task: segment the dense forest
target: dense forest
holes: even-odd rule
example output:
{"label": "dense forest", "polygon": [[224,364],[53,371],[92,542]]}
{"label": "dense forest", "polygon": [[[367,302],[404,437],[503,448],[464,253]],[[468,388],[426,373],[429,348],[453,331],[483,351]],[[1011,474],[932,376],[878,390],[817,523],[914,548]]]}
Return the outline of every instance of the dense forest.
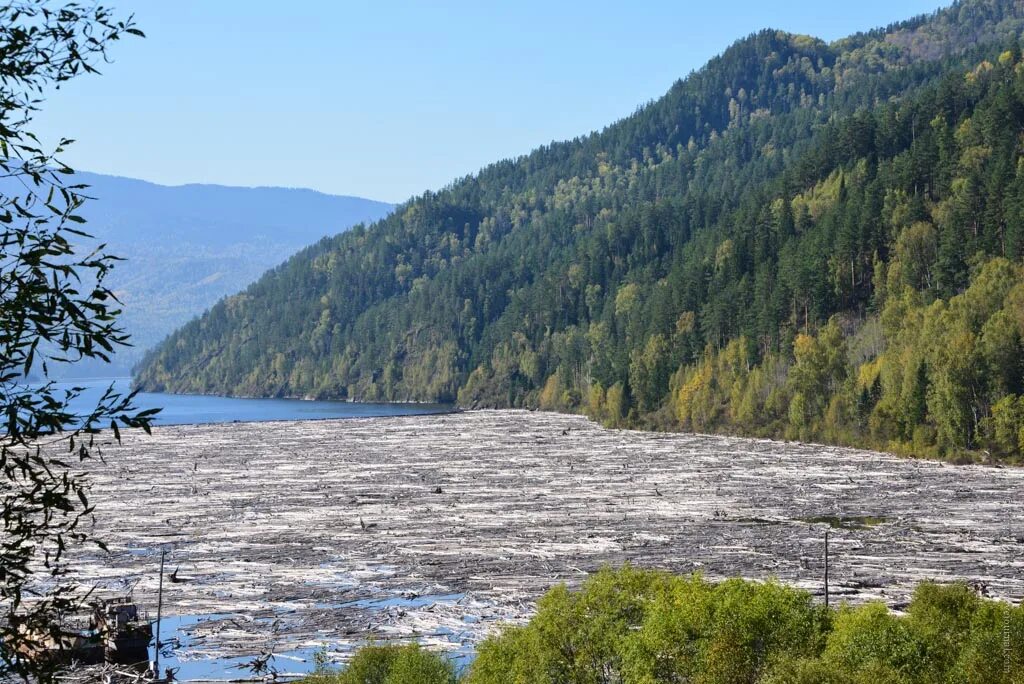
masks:
{"label": "dense forest", "polygon": [[403,204],[388,218],[313,245],[168,338],[139,367],[136,382],[147,390],[385,400],[455,401],[464,406],[532,407],[583,412],[612,425],[733,432],[878,447],[925,455],[1021,458],[1024,447],[1024,68],[1020,45],[1024,11],[1015,0],[968,0],[927,16],[830,43],[769,29],[747,37],[632,115],[596,133],[502,162]]}

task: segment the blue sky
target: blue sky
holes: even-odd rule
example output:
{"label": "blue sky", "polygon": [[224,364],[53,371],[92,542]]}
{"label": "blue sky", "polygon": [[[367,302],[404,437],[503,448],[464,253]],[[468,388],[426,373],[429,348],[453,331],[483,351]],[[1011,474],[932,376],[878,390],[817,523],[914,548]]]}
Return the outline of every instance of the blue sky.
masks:
{"label": "blue sky", "polygon": [[36,127],[45,140],[64,135],[79,140],[64,159],[77,168],[174,184],[189,182],[302,187],[396,202],[440,186],[498,159],[524,153],[541,144],[590,132],[626,115],[744,35],[768,26],[832,39],[936,9],[942,0],[860,0],[840,3],[806,0],[767,3],[752,0],[708,1],[561,2],[553,0],[423,2],[299,0],[107,0],[125,13],[133,12],[147,40],[129,39],[113,47],[114,63],[105,66],[101,77],[84,77],[51,95]]}

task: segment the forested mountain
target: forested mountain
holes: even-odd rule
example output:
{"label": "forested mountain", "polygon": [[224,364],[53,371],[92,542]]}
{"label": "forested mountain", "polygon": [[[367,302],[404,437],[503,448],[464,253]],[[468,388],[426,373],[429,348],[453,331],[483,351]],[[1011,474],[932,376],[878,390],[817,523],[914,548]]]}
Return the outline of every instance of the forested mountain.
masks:
{"label": "forested mountain", "polygon": [[1013,459],[1024,449],[1024,136],[1024,69],[1020,46],[1024,9],[1015,0],[970,0],[930,15],[830,43],[769,29],[741,40],[658,99],[604,130],[500,163],[409,201],[382,222],[318,242],[181,329],[146,359],[137,380],[145,388],[195,392],[457,402],[466,406],[528,406],[585,412],[610,424],[763,434],[948,454],[982,450]]}
{"label": "forested mountain", "polygon": [[187,321],[202,313],[226,295],[239,291],[281,260],[326,235],[337,233],[357,223],[378,220],[394,208],[390,204],[354,197],[334,196],[303,189],[230,187],[196,184],[170,187],[133,179],[80,172],[75,174],[76,182],[89,184],[86,194],[94,199],[83,206],[82,214],[88,221],[88,230],[114,254],[125,259],[114,270],[109,281],[124,305],[123,323],[132,336],[134,347],[120,351],[110,365],[97,362],[76,364],[52,369],[82,375],[126,375],[145,352]]}

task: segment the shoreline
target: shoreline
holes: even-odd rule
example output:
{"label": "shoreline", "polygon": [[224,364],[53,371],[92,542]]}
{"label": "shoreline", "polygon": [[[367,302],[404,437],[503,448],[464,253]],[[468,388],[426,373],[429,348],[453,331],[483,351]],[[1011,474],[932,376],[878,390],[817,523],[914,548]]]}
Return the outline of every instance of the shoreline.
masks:
{"label": "shoreline", "polygon": [[[601,426],[611,429],[658,434],[689,434],[693,435],[769,441],[775,443],[832,447],[887,454],[904,459],[943,463],[958,466],[974,465],[997,468],[1013,468],[1024,469],[1024,463],[1011,460],[1003,461],[986,457],[987,452],[980,450],[944,455],[921,455],[902,450],[899,445],[884,447],[852,444],[789,440],[782,437],[768,437],[730,432],[709,433],[691,432],[663,427],[641,426],[611,427]],[[420,415],[434,415],[480,411],[518,411],[548,413],[559,415],[583,417],[597,424],[595,419],[583,412],[572,413],[535,407],[527,408],[461,406],[457,403],[447,404],[407,400],[385,401],[369,401],[354,399],[336,399],[286,395],[278,397],[201,393],[144,392],[150,394],[164,394],[176,397],[196,397],[264,401],[284,400],[289,401],[334,403],[352,405],[385,406],[449,407],[435,411],[425,411]],[[282,422],[290,419],[269,419],[243,422]],[[307,420],[318,420],[349,419],[326,417],[302,419]],[[241,421],[224,421],[220,424]],[[175,423],[184,425],[194,423]]]}
{"label": "shoreline", "polygon": [[[153,429],[173,427],[227,425],[249,425],[265,423],[310,423],[338,421],[398,419],[419,416],[438,416],[481,413],[506,413],[539,414],[563,417],[569,419],[583,419],[604,430],[645,435],[680,435],[698,438],[737,440],[773,444],[786,447],[811,447],[848,450],[908,461],[939,464],[957,468],[975,467],[999,470],[1008,468],[1024,470],[1024,464],[971,462],[961,463],[946,459],[904,454],[894,451],[822,442],[791,440],[780,438],[723,433],[649,429],[638,427],[607,427],[586,414],[536,408],[468,408],[452,404],[451,408],[405,414],[334,417],[330,416],[307,418],[277,418],[253,420],[234,420],[181,423],[161,423],[153,425]],[[426,402],[367,402],[351,400],[331,400],[284,397],[279,399],[290,401],[331,402],[372,406],[435,406]],[[177,397],[203,397],[254,400],[274,400],[279,398],[263,397],[229,396],[209,394],[172,394]]]}

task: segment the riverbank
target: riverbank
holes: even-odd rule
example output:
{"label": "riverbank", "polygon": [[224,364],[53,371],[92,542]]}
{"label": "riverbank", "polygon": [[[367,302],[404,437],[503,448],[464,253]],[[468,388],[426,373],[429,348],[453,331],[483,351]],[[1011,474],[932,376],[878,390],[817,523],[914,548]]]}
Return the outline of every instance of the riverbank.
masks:
{"label": "riverbank", "polygon": [[98,552],[80,558],[85,575],[113,586],[128,578],[142,603],[155,603],[159,547],[169,546],[169,568],[186,580],[166,586],[165,613],[187,623],[182,658],[244,656],[268,647],[304,658],[323,643],[337,656],[367,639],[412,639],[465,653],[498,622],[526,620],[537,597],[558,581],[574,585],[602,565],[632,564],[706,576],[780,580],[816,593],[822,591],[824,530],[830,529],[832,600],[881,600],[899,608],[918,581],[965,579],[983,583],[991,596],[1019,601],[1024,595],[1019,569],[1024,561],[1024,470],[916,461],[851,449],[723,437],[609,430],[578,416],[518,411],[480,411],[446,415],[292,422],[157,427],[151,436],[128,434],[123,446],[106,448],[106,464],[92,464],[99,530],[112,546],[109,557]]}

